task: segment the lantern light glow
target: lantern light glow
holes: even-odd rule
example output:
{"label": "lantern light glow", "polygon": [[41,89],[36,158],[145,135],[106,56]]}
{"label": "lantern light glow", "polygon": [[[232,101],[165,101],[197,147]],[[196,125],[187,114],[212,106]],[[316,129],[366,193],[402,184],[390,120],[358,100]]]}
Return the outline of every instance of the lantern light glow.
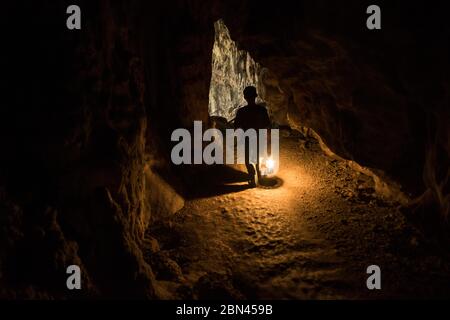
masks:
{"label": "lantern light glow", "polygon": [[275,160],[271,157],[267,157],[269,158],[260,158],[260,168],[262,175],[267,176],[274,174],[275,174],[276,165]]}
{"label": "lantern light glow", "polygon": [[266,166],[268,170],[269,171],[273,171],[273,170],[275,166],[274,160],[270,158],[269,159],[268,158],[266,162]]}

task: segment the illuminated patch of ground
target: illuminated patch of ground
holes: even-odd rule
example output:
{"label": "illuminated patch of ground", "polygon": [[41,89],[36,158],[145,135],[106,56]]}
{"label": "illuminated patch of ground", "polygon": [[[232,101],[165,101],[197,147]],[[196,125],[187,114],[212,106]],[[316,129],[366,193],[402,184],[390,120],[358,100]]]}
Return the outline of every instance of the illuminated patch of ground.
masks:
{"label": "illuminated patch of ground", "polygon": [[[400,297],[425,297],[433,287],[434,295],[448,295],[448,264],[436,253],[424,250],[428,245],[414,229],[407,225],[403,216],[396,208],[398,204],[385,202],[374,193],[372,180],[354,171],[343,162],[333,160],[324,155],[315,141],[285,136],[281,141],[280,169],[278,176],[284,181],[281,187],[273,189],[237,189],[233,192],[224,192],[209,185],[201,185],[208,191],[206,196],[193,199],[169,221],[155,226],[152,231],[161,243],[161,255],[179,266],[176,290],[179,297],[209,298],[213,297],[313,299]],[[376,292],[366,289],[366,268],[373,264],[380,265],[382,272],[382,290]],[[214,180],[214,176],[210,175],[207,179]]]}

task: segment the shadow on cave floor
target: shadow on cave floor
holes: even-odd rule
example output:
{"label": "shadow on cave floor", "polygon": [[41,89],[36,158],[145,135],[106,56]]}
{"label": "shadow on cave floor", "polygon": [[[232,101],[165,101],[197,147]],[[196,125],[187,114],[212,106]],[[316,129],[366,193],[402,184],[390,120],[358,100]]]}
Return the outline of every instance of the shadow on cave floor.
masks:
{"label": "shadow on cave floor", "polygon": [[230,166],[222,165],[214,165],[212,166],[203,166],[201,170],[199,170],[195,176],[195,181],[192,180],[187,182],[187,191],[184,197],[190,200],[218,196],[230,193],[239,192],[248,189],[247,176],[244,172]]}
{"label": "shadow on cave floor", "polygon": [[[444,255],[406,221],[397,204],[384,201],[375,193],[372,179],[351,169],[346,162],[331,159],[322,152],[316,141],[293,137],[282,137],[280,143],[280,169],[278,176],[285,182],[277,189],[254,188],[231,192],[219,186],[239,179],[242,175],[230,168],[212,168],[204,173],[203,179],[213,178],[214,183],[203,183],[199,189],[192,185],[194,197],[187,201],[185,207],[171,218],[152,225],[147,238],[155,237],[159,243],[147,256],[163,292],[170,292],[170,297],[190,299],[336,299],[423,298],[450,297],[450,257]],[[379,265],[382,273],[382,290],[371,291],[366,288],[367,268],[371,265]]]}

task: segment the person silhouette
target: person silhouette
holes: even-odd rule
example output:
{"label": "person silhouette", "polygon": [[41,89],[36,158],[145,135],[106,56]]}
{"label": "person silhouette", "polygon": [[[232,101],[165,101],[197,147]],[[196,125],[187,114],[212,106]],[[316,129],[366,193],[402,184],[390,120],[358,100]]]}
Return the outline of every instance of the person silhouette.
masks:
{"label": "person silhouette", "polygon": [[[258,132],[259,129],[270,129],[271,123],[266,108],[262,105],[256,104],[257,91],[254,86],[249,86],[244,89],[244,97],[247,102],[247,105],[238,109],[236,115],[234,123],[235,129],[242,129],[245,131],[249,129],[254,129]],[[256,171],[254,165],[250,162],[249,144],[246,138],[245,147],[245,163],[248,174],[248,182],[250,187],[256,187],[255,174],[256,172],[258,180],[261,178],[260,166],[259,161],[259,156],[256,156]],[[258,145],[259,147],[259,140]]]}

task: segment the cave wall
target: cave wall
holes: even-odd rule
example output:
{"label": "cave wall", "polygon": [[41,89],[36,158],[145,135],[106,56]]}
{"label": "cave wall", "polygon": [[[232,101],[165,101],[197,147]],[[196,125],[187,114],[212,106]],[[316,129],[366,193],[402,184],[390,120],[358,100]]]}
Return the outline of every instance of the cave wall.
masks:
{"label": "cave wall", "polygon": [[[265,96],[268,106],[277,112],[280,125],[286,123],[299,129],[310,128],[317,134],[331,153],[348,160],[350,165],[375,175],[384,194],[398,200],[417,199],[411,203],[419,206],[424,213],[440,212],[442,217],[447,217],[449,208],[449,122],[448,40],[450,31],[442,16],[448,6],[443,2],[432,2],[425,11],[420,4],[407,4],[403,1],[381,1],[377,4],[382,8],[382,30],[368,31],[365,25],[367,17],[366,10],[372,2],[351,0],[344,5],[337,1],[283,1],[269,5],[256,0],[240,1],[216,1],[201,5],[199,1],[176,1],[178,8],[197,26],[181,43],[198,45],[202,54],[191,64],[204,75],[211,71],[199,61],[206,61],[212,39],[201,45],[194,38],[211,39],[212,24],[219,19],[223,20],[238,47],[249,52],[256,62],[269,71],[263,78]],[[199,86],[202,90],[192,88],[191,96],[184,95],[183,107],[191,114],[205,114],[198,111],[205,104],[205,86]],[[206,77],[197,81],[210,84]],[[192,118],[184,124],[189,125]]]}
{"label": "cave wall", "polygon": [[[147,120],[144,102],[144,71],[138,41],[134,37],[133,4],[81,2],[83,18],[82,33],[65,29],[65,11],[69,2],[24,2],[11,3],[7,9],[10,18],[3,20],[8,30],[14,30],[6,40],[6,72],[9,80],[7,102],[2,111],[2,148],[6,151],[2,161],[2,234],[0,286],[2,296],[24,298],[51,297],[155,297],[154,277],[142,254],[141,245],[150,216],[150,206],[145,198],[144,157]],[[66,287],[66,268],[71,264],[81,265],[83,278],[83,291],[69,291]]]}
{"label": "cave wall", "polygon": [[377,3],[382,9],[382,30],[370,31],[366,28],[366,9],[371,3],[367,1],[346,1],[345,5],[337,1],[282,1],[273,6],[265,6],[256,1],[247,1],[234,7],[232,12],[225,13],[223,18],[232,36],[242,48],[249,51],[255,59],[274,73],[283,90],[288,96],[288,116],[290,124],[295,127],[307,127],[313,129],[333,153],[369,168],[385,179],[398,183],[407,196],[419,197],[429,204],[424,207],[424,213],[441,212],[443,217],[448,217],[449,209],[449,80],[449,26],[442,17],[448,6],[441,2],[427,3],[426,8],[419,4],[407,4],[403,1],[381,1]]}
{"label": "cave wall", "polygon": [[247,51],[240,50],[236,44],[231,38],[228,29],[222,20],[214,22],[215,38],[212,54],[212,67],[208,109],[210,116],[216,116],[225,118],[229,121],[235,118],[237,109],[247,104],[243,96],[243,90],[248,86],[252,86],[256,87],[258,95],[256,103],[264,105],[265,89],[262,78],[266,72],[257,62],[255,62]]}
{"label": "cave wall", "polygon": [[[161,297],[152,271],[142,255],[143,233],[152,218],[151,190],[146,185],[145,171],[147,166],[175,187],[181,173],[168,162],[170,134],[174,128],[192,126],[193,119],[207,121],[214,30],[213,23],[222,17],[236,43],[272,72],[265,80],[267,100],[278,104],[293,127],[308,127],[317,132],[331,151],[340,156],[385,173],[413,196],[420,196],[415,205],[428,214],[435,211],[449,216],[449,176],[450,135],[449,128],[449,31],[441,15],[445,8],[437,4],[420,19],[421,7],[405,7],[398,1],[383,2],[383,31],[370,33],[365,28],[365,10],[368,4],[363,1],[332,2],[328,1],[284,1],[262,6],[260,1],[209,1],[177,0],[154,3],[141,1],[119,2],[105,0],[100,2],[82,1],[84,32],[69,32],[65,27],[65,10],[69,2],[19,1],[8,4],[2,12],[2,30],[15,30],[6,33],[0,61],[6,79],[4,105],[1,110],[1,125],[0,220],[0,295],[8,297],[42,298],[83,296],[130,297]],[[69,264],[81,264],[87,291],[80,293],[65,290],[65,267]]]}
{"label": "cave wall", "polygon": [[[67,0],[56,5],[50,1],[20,1],[8,4],[1,22],[4,30],[15,30],[6,35],[1,61],[7,83],[4,107],[1,111],[1,147],[6,151],[1,160],[0,296],[10,298],[84,298],[88,297],[131,298],[160,298],[169,296],[158,284],[143,252],[148,242],[144,238],[144,231],[155,216],[179,209],[183,204],[182,198],[167,204],[163,200],[176,194],[180,173],[170,164],[170,135],[173,129],[183,126],[190,127],[194,120],[208,121],[208,97],[211,74],[211,54],[214,38],[212,7],[206,7],[199,2],[179,1],[157,3],[138,1],[120,2],[106,0],[97,2],[83,1],[77,4],[82,8],[82,31],[68,31],[65,26]],[[84,291],[68,291],[66,287],[66,267],[71,264],[81,265]]]}

